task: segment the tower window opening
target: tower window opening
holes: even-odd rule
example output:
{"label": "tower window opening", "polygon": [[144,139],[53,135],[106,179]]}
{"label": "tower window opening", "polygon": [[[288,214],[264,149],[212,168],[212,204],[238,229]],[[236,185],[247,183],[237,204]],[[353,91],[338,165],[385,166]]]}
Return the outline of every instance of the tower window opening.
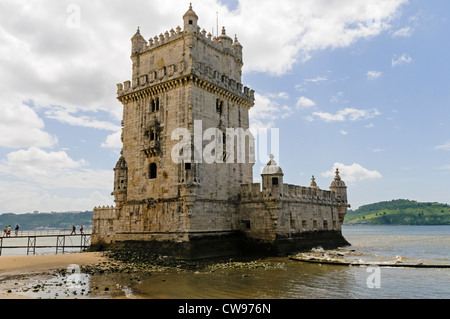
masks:
{"label": "tower window opening", "polygon": [[157,165],[155,163],[151,163],[153,164],[150,164],[149,173],[149,178],[152,179],[156,179],[157,175]]}
{"label": "tower window opening", "polygon": [[151,111],[154,112],[159,111],[160,107],[159,99],[157,97],[156,99],[152,99],[151,104]]}
{"label": "tower window opening", "polygon": [[222,114],[223,110],[223,101],[222,101],[218,99],[216,101],[216,111],[221,114]]}
{"label": "tower window opening", "polygon": [[193,20],[189,20],[189,25],[193,25]]}
{"label": "tower window opening", "polygon": [[276,185],[274,186],[279,185],[278,180],[278,178],[274,177],[272,179],[272,185]]}
{"label": "tower window opening", "polygon": [[185,170],[191,170],[191,163],[185,163]]}

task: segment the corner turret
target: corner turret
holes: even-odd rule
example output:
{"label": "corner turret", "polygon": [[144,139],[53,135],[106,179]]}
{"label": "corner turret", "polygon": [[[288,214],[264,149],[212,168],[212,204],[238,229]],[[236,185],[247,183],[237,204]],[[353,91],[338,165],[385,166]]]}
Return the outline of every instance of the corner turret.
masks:
{"label": "corner turret", "polygon": [[334,179],[330,186],[330,190],[335,193],[337,199],[342,202],[347,203],[347,188],[344,182],[339,175],[339,169],[336,169],[336,174]]}
{"label": "corner turret", "polygon": [[335,193],[335,197],[338,203],[338,208],[337,210],[339,218],[339,221],[341,225],[343,224],[345,216],[347,212],[347,210],[350,206],[347,202],[347,188],[344,182],[339,175],[339,171],[340,170],[336,169],[336,174],[334,179],[330,186],[330,191],[334,193]]}
{"label": "corner turret", "polygon": [[140,28],[138,27],[137,31],[131,40],[132,42],[132,55],[140,53],[147,45],[148,43],[140,33]]}
{"label": "corner turret", "polygon": [[242,63],[243,65],[243,47],[238,40],[236,34],[235,37],[234,42],[232,46],[234,55],[238,61]]}
{"label": "corner turret", "polygon": [[283,196],[283,178],[284,174],[280,166],[275,162],[273,153],[270,156],[270,160],[264,168],[261,175],[262,177],[262,189],[265,196]]}
{"label": "corner turret", "polygon": [[124,157],[121,156],[114,169],[114,190],[111,195],[114,195],[114,200],[117,207],[121,207],[125,203],[127,199],[127,189],[128,173],[128,169],[127,164]]}
{"label": "corner turret", "polygon": [[184,23],[184,31],[190,33],[195,33],[197,30],[198,17],[196,13],[193,11],[192,7],[192,3],[190,3],[189,10],[185,13],[183,17]]}

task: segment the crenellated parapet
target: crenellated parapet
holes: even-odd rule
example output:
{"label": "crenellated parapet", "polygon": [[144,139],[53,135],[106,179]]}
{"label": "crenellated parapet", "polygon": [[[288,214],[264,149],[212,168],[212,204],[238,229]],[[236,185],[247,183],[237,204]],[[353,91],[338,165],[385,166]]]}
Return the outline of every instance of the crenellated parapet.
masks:
{"label": "crenellated parapet", "polygon": [[127,102],[131,99],[135,101],[147,95],[157,95],[164,91],[194,82],[198,86],[220,96],[240,103],[244,102],[251,108],[254,103],[254,91],[240,83],[243,63],[243,48],[235,35],[234,40],[227,35],[224,26],[221,34],[216,37],[197,26],[198,17],[191,7],[183,17],[184,21],[184,30],[179,26],[147,40],[142,36],[139,28],[131,40],[132,48],[133,75],[131,80],[117,84],[118,99],[122,102]]}
{"label": "crenellated parapet", "polygon": [[93,211],[93,220],[110,219],[114,219],[118,217],[119,209],[117,209],[113,206],[104,206],[100,207],[95,207]]}
{"label": "crenellated parapet", "polygon": [[242,63],[242,46],[239,42],[236,35],[234,40],[230,37],[226,35],[226,29],[223,27],[221,36],[213,37],[211,33],[207,33],[205,29],[197,27],[195,32],[190,33],[182,30],[179,25],[174,31],[173,27],[170,31],[167,31],[151,38],[147,42],[140,34],[140,28],[132,39],[132,55],[139,55],[150,51],[155,50],[167,45],[171,44],[175,41],[182,39],[188,35],[193,35],[200,41],[212,48],[222,53],[226,53],[234,57],[238,61]]}
{"label": "crenellated parapet", "polygon": [[246,104],[250,107],[254,105],[255,92],[242,84],[235,81],[206,65],[198,62],[190,74],[185,74],[184,69],[184,63],[182,60],[180,63],[161,68],[161,69],[152,71],[133,80],[133,82],[127,80],[123,83],[117,84],[117,89],[118,99],[123,102],[140,99],[147,96],[153,96],[158,94],[193,82],[196,85],[202,88],[231,100],[235,100]]}
{"label": "crenellated parapet", "polygon": [[[313,188],[289,184],[284,184],[281,186],[272,186],[264,192],[261,191],[261,184],[257,183],[258,184],[241,184],[241,201],[245,202],[252,201],[271,201],[275,200],[282,201],[287,201],[303,203],[310,203],[328,205],[337,205],[341,202],[332,191]],[[282,187],[283,191],[280,195],[279,191],[280,187]]]}

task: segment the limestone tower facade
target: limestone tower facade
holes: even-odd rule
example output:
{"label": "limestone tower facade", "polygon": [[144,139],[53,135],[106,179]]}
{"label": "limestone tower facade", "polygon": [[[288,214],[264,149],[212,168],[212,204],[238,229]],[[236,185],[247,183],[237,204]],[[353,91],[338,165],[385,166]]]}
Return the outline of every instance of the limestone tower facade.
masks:
{"label": "limestone tower facade", "polygon": [[198,17],[191,5],[183,17],[183,29],[179,26],[146,40],[139,27],[131,40],[131,79],[117,85],[117,98],[123,105],[122,135],[123,149],[114,171],[114,207],[98,207],[94,209],[92,243],[95,247],[107,246],[119,248],[141,247],[155,252],[189,258],[229,255],[255,248],[274,253],[325,244],[339,245],[347,242],[341,237],[341,227],[348,205],[345,185],[337,173],[329,191],[321,190],[318,186],[306,187],[284,184],[283,171],[272,155],[262,174],[262,185],[253,183],[253,138],[249,130],[249,111],[254,105],[254,91],[242,84],[243,48],[236,37],[231,38],[223,27],[220,35],[215,37],[200,28]]}

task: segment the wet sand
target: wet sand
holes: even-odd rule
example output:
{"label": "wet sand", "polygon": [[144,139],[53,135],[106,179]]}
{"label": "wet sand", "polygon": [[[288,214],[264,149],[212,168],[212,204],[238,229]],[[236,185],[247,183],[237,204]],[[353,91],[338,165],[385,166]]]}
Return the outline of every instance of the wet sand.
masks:
{"label": "wet sand", "polygon": [[[61,269],[65,269],[70,265],[75,264],[79,266],[92,265],[98,265],[109,260],[108,257],[103,256],[103,253],[99,252],[86,252],[84,253],[63,254],[57,255],[43,255],[21,256],[0,256],[0,281],[5,283],[10,278],[17,276],[30,275],[34,275],[46,273]],[[0,293],[0,299],[9,298],[22,298],[11,294]]]}

